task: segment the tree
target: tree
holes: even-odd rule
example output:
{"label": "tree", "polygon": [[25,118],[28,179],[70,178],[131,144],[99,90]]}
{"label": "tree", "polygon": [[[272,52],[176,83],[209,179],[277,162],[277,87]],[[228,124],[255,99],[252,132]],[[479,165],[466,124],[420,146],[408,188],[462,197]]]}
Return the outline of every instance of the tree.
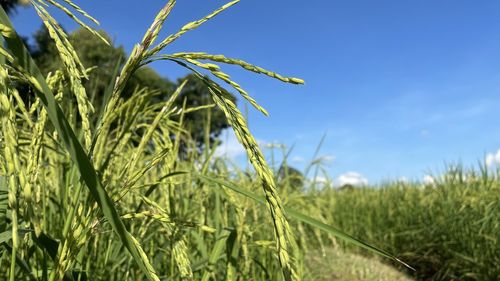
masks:
{"label": "tree", "polygon": [[[101,99],[106,88],[110,81],[113,70],[117,63],[124,64],[125,52],[123,48],[110,46],[98,39],[88,31],[84,29],[80,29],[70,34],[69,39],[73,45],[82,63],[86,67],[99,66],[96,70],[90,72],[89,82],[84,84],[96,110],[98,110],[97,105],[101,104]],[[184,80],[188,81],[175,104],[179,108],[183,107],[184,101],[187,108],[195,107],[212,104],[211,95],[204,82],[192,74],[179,79],[174,83],[158,74],[155,70],[149,67],[141,67],[128,82],[122,94],[124,98],[130,97],[137,88],[147,88],[160,92],[155,102],[165,101],[169,96]],[[210,133],[209,140],[212,145],[223,129],[230,127],[223,113],[220,109],[215,107],[191,112],[184,114],[184,124],[188,129],[191,139],[195,142],[198,149],[202,148],[205,142],[205,122],[210,114]],[[35,35],[35,46],[31,47],[33,56],[41,70],[45,75],[50,72],[61,68],[61,62],[56,48],[46,28],[42,27]],[[101,30],[100,34],[111,42],[110,36]],[[233,97],[234,103],[237,98]]]}
{"label": "tree", "polygon": [[16,11],[17,6],[22,5],[28,5],[29,3],[29,1],[25,0],[0,0],[0,4],[7,14],[11,14]]}
{"label": "tree", "polygon": [[[19,6],[25,6],[29,5],[29,1],[27,0],[0,0],[0,4],[1,6],[7,14],[11,14],[15,12],[16,12],[16,8]],[[27,38],[23,37],[21,37],[26,46],[30,46],[26,43],[28,42]]]}
{"label": "tree", "polygon": [[[205,128],[208,118],[210,118],[210,130],[209,141],[211,145],[220,135],[223,130],[229,127],[229,125],[222,111],[216,107],[211,107],[213,108],[190,112],[184,115],[184,119],[185,127],[189,130],[191,139],[196,142],[198,148],[202,148],[205,141]],[[187,80],[187,82],[175,104],[182,109],[184,101],[187,108],[192,108],[210,104],[213,103],[210,92],[205,83],[194,74],[190,74],[186,76],[178,79],[177,84],[179,86],[182,81]],[[231,101],[236,102],[236,98],[233,96]]]}
{"label": "tree", "polygon": [[[95,38],[95,36],[85,29],[79,29],[69,35],[69,40],[74,47],[83,65],[88,68],[95,67],[89,74],[89,79],[83,82],[89,96],[96,106],[99,104],[106,88],[110,81],[113,70],[118,62],[120,64],[124,63],[125,53],[122,47],[115,47],[108,45],[104,42]],[[32,55],[43,74],[46,75],[50,72],[54,72],[62,67],[62,62],[59,57],[55,44],[50,37],[47,29],[43,25],[36,33],[34,37],[35,44],[32,48]],[[109,36],[103,31],[99,31],[101,35],[109,41],[111,41]]]}
{"label": "tree", "polygon": [[292,191],[302,191],[304,187],[304,175],[297,169],[293,167],[289,166],[281,165],[281,166],[278,171],[277,175],[280,183],[283,184],[288,184]]}

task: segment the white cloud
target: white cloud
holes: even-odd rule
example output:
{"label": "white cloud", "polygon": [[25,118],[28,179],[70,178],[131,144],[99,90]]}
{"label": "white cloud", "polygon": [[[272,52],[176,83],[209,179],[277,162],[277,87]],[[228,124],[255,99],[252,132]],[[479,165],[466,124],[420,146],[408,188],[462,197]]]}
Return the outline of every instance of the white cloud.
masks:
{"label": "white cloud", "polygon": [[329,181],[326,177],[320,176],[316,176],[312,181],[319,184],[327,184]]}
{"label": "white cloud", "polygon": [[334,156],[330,155],[325,155],[317,158],[312,161],[312,164],[329,164],[335,160],[336,158]]}
{"label": "white cloud", "polygon": [[346,173],[341,175],[337,178],[336,183],[340,186],[346,185],[347,184],[355,186],[359,186],[368,185],[368,181],[364,176],[359,173],[355,172],[348,172]]}
{"label": "white cloud", "polygon": [[486,165],[490,167],[493,166],[500,166],[500,150],[496,150],[498,151],[495,153],[488,153],[486,156],[485,161]]}
{"label": "white cloud", "polygon": [[436,179],[433,177],[429,175],[425,175],[422,180],[424,184],[429,185],[434,185],[436,183]]}
{"label": "white cloud", "polygon": [[244,147],[243,149],[243,145],[239,143],[234,133],[235,132],[229,131],[231,130],[226,130],[221,134],[221,138],[222,142],[216,149],[215,154],[216,157],[227,157],[233,159],[246,153]]}
{"label": "white cloud", "polygon": [[294,156],[291,160],[292,162],[301,163],[305,161],[306,160],[302,157],[298,156]]}
{"label": "white cloud", "polygon": [[325,187],[332,186],[332,180],[330,179],[326,176],[322,176],[318,175],[318,176],[311,178],[308,179],[307,182],[309,186],[315,185],[317,187],[321,188]]}
{"label": "white cloud", "polygon": [[410,182],[408,178],[403,176],[399,178],[398,181],[398,182],[403,183],[408,183]]}
{"label": "white cloud", "polygon": [[326,155],[322,157],[323,161],[328,162],[333,162],[335,159],[335,157],[331,155]]}
{"label": "white cloud", "polygon": [[258,141],[258,145],[262,148],[273,149],[281,149],[285,148],[285,145],[277,141],[269,142],[262,141]]}

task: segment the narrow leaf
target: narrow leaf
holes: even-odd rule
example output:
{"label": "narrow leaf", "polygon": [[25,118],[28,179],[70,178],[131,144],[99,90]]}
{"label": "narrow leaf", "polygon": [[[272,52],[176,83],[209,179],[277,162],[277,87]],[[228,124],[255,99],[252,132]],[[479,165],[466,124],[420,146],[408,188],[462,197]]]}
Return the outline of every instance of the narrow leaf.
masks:
{"label": "narrow leaf", "polygon": [[[139,244],[126,229],[112,201],[102,185],[93,166],[58,104],[55,99],[53,94],[41,73],[17,34],[6,39],[7,47],[14,56],[19,66],[36,79],[35,83],[36,93],[42,102],[48,113],[49,118],[63,141],[74,163],[80,172],[81,178],[86,184],[92,196],[98,204],[104,215],[123,244],[131,254],[135,261],[150,280],[160,280],[157,276]],[[12,24],[4,10],[0,7],[0,22],[8,27],[12,28]]]}
{"label": "narrow leaf", "polygon": [[[413,270],[415,270],[410,266],[396,257],[384,251],[366,243],[345,233],[340,230],[333,227],[285,206],[286,214],[293,218],[322,230],[347,242],[365,249],[374,253],[393,260]],[[236,185],[236,184],[219,179],[199,174],[194,174],[203,180],[224,186],[253,200],[261,204],[265,204],[265,199],[243,188]]]}

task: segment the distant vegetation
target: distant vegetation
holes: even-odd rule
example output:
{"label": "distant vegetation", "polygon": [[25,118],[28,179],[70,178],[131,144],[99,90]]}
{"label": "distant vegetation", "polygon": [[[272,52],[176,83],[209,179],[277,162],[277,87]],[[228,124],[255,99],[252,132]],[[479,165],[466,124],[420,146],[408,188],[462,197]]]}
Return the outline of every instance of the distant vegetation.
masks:
{"label": "distant vegetation", "polygon": [[[82,82],[96,111],[102,110],[104,93],[113,74],[115,66],[123,67],[126,59],[126,54],[122,47],[114,47],[101,40],[96,40],[94,34],[83,27],[69,34],[68,40],[73,45],[82,65],[88,68],[94,68],[89,73],[88,79]],[[173,106],[180,108],[184,106],[189,108],[209,105],[213,103],[211,99],[210,92],[204,83],[194,74],[190,74],[173,82],[157,73],[154,69],[144,66],[135,71],[127,82],[121,94],[123,98],[128,98],[139,89],[147,89],[155,92],[152,103],[164,103],[174,90],[181,85],[183,81],[187,81],[178,98],[173,101]],[[197,110],[188,112],[183,115],[183,124],[185,128],[185,132],[200,150],[205,143],[205,122],[209,122],[210,133],[209,140],[211,145],[224,129],[228,128],[229,124],[222,111],[215,106],[204,110]],[[42,26],[34,36],[34,44],[28,46],[32,56],[43,75],[54,72],[63,67],[63,62],[60,58],[57,48],[46,27]],[[104,31],[99,31],[99,34],[111,42],[110,36]],[[231,100],[236,103],[236,97],[230,93]],[[35,97],[32,95],[24,99],[29,99]],[[186,144],[183,141],[183,151]],[[172,116],[173,120],[178,116]],[[206,118],[209,112],[210,117]]]}
{"label": "distant vegetation", "polygon": [[[318,191],[307,193],[307,198],[311,200],[308,206],[313,206],[310,215],[323,217],[325,222],[330,223],[356,237],[361,237],[369,243],[396,254],[415,268],[416,272],[407,272],[420,280],[496,280],[500,274],[500,174],[484,169],[466,171],[462,168],[450,167],[447,173],[437,178],[433,184],[393,182],[377,187],[355,188],[341,191],[329,188]],[[316,245],[327,248],[334,244],[322,245],[329,237],[321,235]],[[349,250],[356,250],[349,246]]]}
{"label": "distant vegetation", "polygon": [[[221,69],[230,64],[292,84],[302,84],[303,80],[283,76],[238,59],[198,52],[165,53],[166,46],[238,2],[230,2],[202,19],[187,24],[178,32],[164,38],[157,37],[175,2],[170,0],[159,13],[130,56],[106,43],[109,39],[104,32],[98,32],[80,21],[95,21],[71,1],[31,1],[46,26],[36,36],[37,44],[28,49],[13,28],[6,13],[0,9],[0,30],[3,42],[0,51],[0,231],[0,280],[271,280],[385,280],[490,280],[499,277],[499,243],[500,180],[498,174],[478,173],[454,169],[432,185],[397,183],[375,188],[348,186],[338,189],[328,186],[329,180],[317,186],[306,178],[310,169],[319,168],[316,161],[303,173],[283,163],[273,171],[267,163],[231,93],[222,84],[265,114],[265,110]],[[242,170],[227,159],[216,157],[217,135],[225,128],[233,130],[247,153],[252,169]],[[177,64],[193,73],[173,83],[146,66],[153,61],[163,61]],[[84,28],[68,35],[49,13],[45,4],[49,4],[77,20]],[[416,272],[403,266],[406,261]]]}

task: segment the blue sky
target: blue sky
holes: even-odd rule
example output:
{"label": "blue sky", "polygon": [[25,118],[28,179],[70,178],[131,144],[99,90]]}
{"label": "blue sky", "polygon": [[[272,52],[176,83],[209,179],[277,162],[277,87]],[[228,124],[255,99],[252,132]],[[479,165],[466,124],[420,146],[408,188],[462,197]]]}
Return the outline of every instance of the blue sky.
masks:
{"label": "blue sky", "polygon": [[[291,154],[291,164],[302,169],[311,158],[322,136],[327,134],[319,154],[326,159],[325,168],[330,177],[338,179],[357,173],[371,183],[397,178],[421,179],[425,174],[443,169],[444,164],[460,161],[467,166],[475,165],[491,152],[489,159],[500,160],[500,154],[494,154],[500,147],[500,2],[453,0],[432,1],[382,0],[347,1],[244,0],[197,30],[190,33],[170,46],[165,52],[188,51],[202,51],[240,58],[283,74],[303,78],[307,84],[303,86],[287,85],[275,80],[245,72],[233,67],[226,68],[233,78],[249,91],[271,114],[266,118],[249,108],[250,129],[262,143],[278,142],[294,148]],[[111,34],[117,45],[123,45],[128,51],[139,39],[165,1],[104,1],[75,1],[101,22],[101,27]],[[177,30],[185,23],[200,18],[226,2],[222,1],[179,0],[166,25],[163,36]],[[41,24],[31,9],[20,9],[14,20],[15,27],[25,36],[32,34]],[[174,79],[186,73],[175,65],[159,63],[153,66],[164,76]],[[241,150],[233,148],[234,140],[229,135],[226,147],[229,155],[242,162]],[[76,26],[60,14],[54,13],[69,31]],[[245,108],[241,98],[240,107]]]}

